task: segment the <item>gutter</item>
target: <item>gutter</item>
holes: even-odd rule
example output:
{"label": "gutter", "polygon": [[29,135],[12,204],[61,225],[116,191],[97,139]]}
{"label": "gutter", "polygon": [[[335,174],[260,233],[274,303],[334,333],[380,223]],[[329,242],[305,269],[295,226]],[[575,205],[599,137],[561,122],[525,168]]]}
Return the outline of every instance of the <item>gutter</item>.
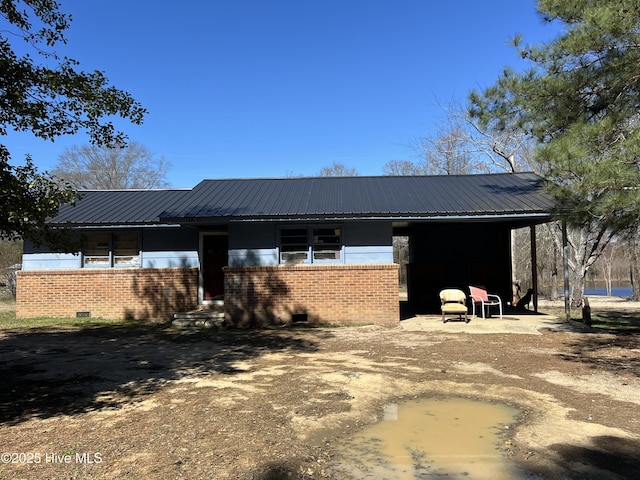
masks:
{"label": "gutter", "polygon": [[423,222],[461,222],[480,222],[526,220],[551,220],[554,216],[546,211],[532,214],[513,214],[497,215],[493,214],[475,215],[441,215],[419,216],[414,215],[400,216],[378,216],[374,215],[364,216],[332,216],[324,215],[302,216],[247,217],[195,217],[173,218],[163,219],[166,221],[170,221],[185,225],[192,225],[212,223],[251,223],[274,222],[295,222],[324,221],[332,222],[339,221],[400,221]]}

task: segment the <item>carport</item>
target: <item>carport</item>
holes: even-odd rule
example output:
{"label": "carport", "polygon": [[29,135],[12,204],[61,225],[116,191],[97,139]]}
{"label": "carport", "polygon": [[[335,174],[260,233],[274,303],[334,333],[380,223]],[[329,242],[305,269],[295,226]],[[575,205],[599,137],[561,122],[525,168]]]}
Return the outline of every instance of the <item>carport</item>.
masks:
{"label": "carport", "polygon": [[503,190],[493,184],[490,188],[482,182],[482,176],[470,176],[467,184],[460,177],[449,185],[453,188],[442,191],[440,198],[446,209],[434,212],[428,217],[394,223],[394,235],[408,236],[409,240],[409,259],[407,267],[407,294],[411,311],[433,313],[439,310],[438,292],[445,288],[458,288],[468,293],[468,285],[479,285],[500,296],[505,304],[511,302],[513,293],[512,262],[512,230],[527,227],[530,231],[532,273],[534,294],[534,307],[537,311],[536,243],[535,230],[537,225],[551,221],[554,203],[551,197],[541,190],[542,179],[532,174],[512,174],[519,177],[520,182],[511,184]]}

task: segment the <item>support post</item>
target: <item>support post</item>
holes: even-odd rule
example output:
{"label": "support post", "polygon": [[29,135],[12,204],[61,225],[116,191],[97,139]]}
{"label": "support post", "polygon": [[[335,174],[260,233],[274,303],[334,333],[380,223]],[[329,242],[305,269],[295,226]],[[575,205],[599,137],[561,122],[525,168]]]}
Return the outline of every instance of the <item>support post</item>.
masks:
{"label": "support post", "polygon": [[538,290],[537,267],[537,251],[536,230],[536,226],[532,225],[530,228],[530,243],[531,265],[532,270],[531,275],[532,280],[533,298],[533,306],[534,312],[538,313]]}
{"label": "support post", "polygon": [[515,230],[510,228],[510,251],[511,273],[511,297],[510,302],[514,308],[517,302],[516,297],[514,290],[514,286],[518,280],[517,276],[516,259],[515,253],[516,249],[516,245]]}

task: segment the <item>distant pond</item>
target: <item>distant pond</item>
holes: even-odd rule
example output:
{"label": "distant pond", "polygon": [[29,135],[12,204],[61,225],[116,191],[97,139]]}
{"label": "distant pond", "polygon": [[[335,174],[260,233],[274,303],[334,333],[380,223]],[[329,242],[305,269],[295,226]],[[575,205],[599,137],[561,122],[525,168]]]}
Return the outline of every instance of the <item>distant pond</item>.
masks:
{"label": "distant pond", "polygon": [[[631,287],[612,287],[612,296],[625,297],[629,297],[632,295],[632,291]],[[606,288],[585,288],[585,296],[606,296],[607,292]]]}

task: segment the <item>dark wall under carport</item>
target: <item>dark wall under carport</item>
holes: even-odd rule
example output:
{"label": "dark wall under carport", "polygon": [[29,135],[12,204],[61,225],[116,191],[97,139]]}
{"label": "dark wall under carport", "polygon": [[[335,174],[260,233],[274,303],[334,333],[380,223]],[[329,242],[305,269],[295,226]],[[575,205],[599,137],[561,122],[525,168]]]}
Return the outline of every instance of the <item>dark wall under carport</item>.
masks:
{"label": "dark wall under carport", "polygon": [[465,224],[443,223],[412,224],[408,229],[410,254],[407,270],[408,301],[413,311],[427,313],[439,312],[439,291],[445,288],[458,288],[469,294],[468,285],[485,286],[490,293],[498,294],[502,299],[504,304],[511,300],[512,290],[510,240],[510,228],[507,224],[493,223],[469,223]]}

